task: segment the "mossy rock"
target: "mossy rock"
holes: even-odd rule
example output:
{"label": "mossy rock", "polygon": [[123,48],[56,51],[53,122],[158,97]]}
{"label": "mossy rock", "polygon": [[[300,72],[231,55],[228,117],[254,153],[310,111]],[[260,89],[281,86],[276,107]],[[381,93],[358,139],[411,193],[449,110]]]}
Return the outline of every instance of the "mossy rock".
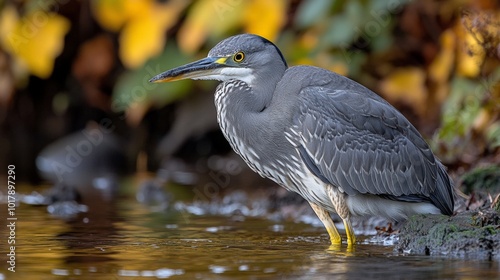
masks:
{"label": "mossy rock", "polygon": [[497,212],[493,211],[480,212],[478,211],[467,211],[452,217],[440,215],[416,215],[410,218],[400,231],[399,242],[395,247],[395,251],[408,254],[439,255],[463,258],[478,259],[500,260],[500,218]]}

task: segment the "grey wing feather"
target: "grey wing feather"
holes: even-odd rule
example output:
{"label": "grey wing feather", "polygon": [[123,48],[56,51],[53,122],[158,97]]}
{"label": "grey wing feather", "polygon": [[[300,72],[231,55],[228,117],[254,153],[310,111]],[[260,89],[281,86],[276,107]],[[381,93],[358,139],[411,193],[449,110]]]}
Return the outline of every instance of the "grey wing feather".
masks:
{"label": "grey wing feather", "polygon": [[311,171],[326,182],[334,185],[349,195],[365,193],[395,197],[410,197],[414,195],[428,199],[435,191],[439,168],[435,168],[437,164],[441,167],[428,146],[414,127],[394,108],[378,97],[370,98],[365,92],[361,93],[353,90],[333,90],[321,87],[307,87],[299,94],[300,104],[299,112],[295,117],[292,129],[300,139],[296,139],[296,144],[302,157]]}

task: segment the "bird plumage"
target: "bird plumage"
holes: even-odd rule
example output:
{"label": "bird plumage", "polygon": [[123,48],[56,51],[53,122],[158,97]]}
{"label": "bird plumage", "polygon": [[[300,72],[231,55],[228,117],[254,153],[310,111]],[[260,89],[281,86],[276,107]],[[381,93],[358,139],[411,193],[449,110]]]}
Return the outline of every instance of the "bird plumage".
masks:
{"label": "bird plumage", "polygon": [[[303,66],[297,69],[289,68],[286,72],[309,73],[324,77],[320,85],[313,84],[302,88],[299,94],[299,110],[295,113],[290,135],[295,135],[294,139],[287,139],[294,144],[310,171],[327,184],[332,184],[348,195],[352,196],[362,194],[376,195],[388,199],[407,202],[428,202],[434,204],[443,214],[452,215],[453,208],[452,186],[444,167],[434,155],[425,141],[415,128],[403,115],[375,93],[347,78],[319,68]],[[285,73],[285,77],[293,74]]]}
{"label": "bird plumage", "polygon": [[399,220],[416,213],[440,213],[451,215],[453,211],[453,186],[444,168],[414,126],[398,111],[382,98],[365,87],[347,78],[324,69],[310,66],[288,67],[280,50],[269,41],[257,35],[245,34],[231,37],[220,42],[210,51],[207,58],[165,72],[155,77],[150,81],[170,81],[184,78],[201,79],[215,79],[223,82],[216,89],[215,100],[218,121],[224,134],[232,147],[254,171],[303,196],[310,204],[327,229],[333,243],[339,243],[341,239],[327,212],[336,212],[342,219],[346,228],[349,243],[354,243],[355,239],[350,220],[350,215],[380,215]]}

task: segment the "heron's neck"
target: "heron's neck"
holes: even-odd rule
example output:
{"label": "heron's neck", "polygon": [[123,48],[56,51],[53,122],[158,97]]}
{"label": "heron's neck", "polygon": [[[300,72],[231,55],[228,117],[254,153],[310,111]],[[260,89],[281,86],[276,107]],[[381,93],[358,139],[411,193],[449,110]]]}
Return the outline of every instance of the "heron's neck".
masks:
{"label": "heron's neck", "polygon": [[242,81],[236,80],[231,80],[221,83],[217,88],[215,98],[215,103],[217,110],[219,119],[219,123],[228,122],[235,125],[245,122],[250,118],[252,118],[257,114],[259,114],[268,107],[272,99],[274,89],[266,91],[257,91],[251,88],[249,85]]}
{"label": "heron's neck", "polygon": [[267,126],[262,115],[271,102],[274,89],[270,89],[266,92],[255,91],[247,84],[241,81],[233,80],[221,83],[218,87],[215,96],[215,103],[217,111],[217,118],[221,129],[233,148],[238,152],[242,149],[242,145],[254,145],[248,142],[253,139],[257,139],[255,136],[264,132]]}
{"label": "heron's neck", "polygon": [[[215,94],[218,121],[227,139],[235,136],[245,142],[252,140],[262,141],[262,137],[269,137],[273,120],[266,116],[267,110],[272,103],[273,96],[277,85],[286,70],[286,65],[280,64],[269,68],[275,70],[273,71],[260,69],[260,71],[254,72],[250,84],[240,80],[232,80],[226,81],[219,85]],[[251,145],[255,143],[245,143],[245,145]]]}
{"label": "heron's neck", "polygon": [[250,84],[244,81],[238,80],[232,80],[226,81],[219,85],[216,94],[217,106],[227,104],[229,111],[238,114],[242,117],[247,114],[257,114],[262,112],[270,105],[277,85],[282,76],[277,73],[269,73],[269,75],[264,75],[260,74],[256,74],[251,80]]}

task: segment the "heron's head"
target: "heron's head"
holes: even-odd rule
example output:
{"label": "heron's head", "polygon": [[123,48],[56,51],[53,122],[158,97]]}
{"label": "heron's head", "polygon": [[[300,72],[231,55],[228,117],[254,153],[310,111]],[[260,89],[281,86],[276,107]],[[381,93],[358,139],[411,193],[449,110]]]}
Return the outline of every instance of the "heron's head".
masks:
{"label": "heron's head", "polygon": [[215,47],[211,49],[207,57],[202,59],[164,72],[153,77],[149,82],[166,82],[187,79],[197,79],[227,81],[230,80],[242,80],[251,86],[257,77],[264,78],[283,73],[287,67],[286,62],[278,48],[272,43],[266,39],[257,35],[247,34],[243,34],[230,37],[218,43]]}

